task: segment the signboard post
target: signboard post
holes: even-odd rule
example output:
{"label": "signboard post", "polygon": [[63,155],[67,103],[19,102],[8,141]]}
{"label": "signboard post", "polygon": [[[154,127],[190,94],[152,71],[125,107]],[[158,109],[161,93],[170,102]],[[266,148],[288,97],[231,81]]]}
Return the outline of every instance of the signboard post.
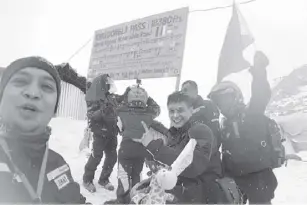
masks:
{"label": "signboard post", "polygon": [[125,23],[96,31],[91,54],[88,76],[88,79],[91,80],[97,76],[103,74],[109,74],[115,80],[124,80],[152,78],[177,77],[176,87],[178,90],[183,59],[185,40],[187,25],[188,7],[159,14]]}

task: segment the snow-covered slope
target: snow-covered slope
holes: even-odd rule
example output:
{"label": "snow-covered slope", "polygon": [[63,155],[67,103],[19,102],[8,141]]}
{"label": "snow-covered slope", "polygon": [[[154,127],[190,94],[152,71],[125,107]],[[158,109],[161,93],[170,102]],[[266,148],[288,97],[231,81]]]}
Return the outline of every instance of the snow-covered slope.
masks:
{"label": "snow-covered slope", "polygon": [[281,78],[277,81],[277,85],[273,87],[272,92],[272,97],[266,112],[272,116],[283,116],[298,112],[307,112],[307,64],[296,69],[287,76]]}
{"label": "snow-covered slope", "polygon": [[[82,185],[82,178],[85,162],[86,164],[86,151],[80,153],[78,149],[79,144],[83,136],[83,132],[86,124],[85,121],[77,121],[61,118],[56,118],[52,120],[51,125],[53,129],[52,136],[50,142],[51,148],[60,153],[70,165],[74,179]],[[288,163],[288,167],[279,168],[275,170],[279,183],[276,193],[276,196],[273,202],[275,204],[293,204],[297,203],[303,204],[307,204],[307,196],[304,188],[307,187],[307,163],[293,161]],[[92,194],[84,190],[81,185],[82,192],[87,198],[90,203],[97,204],[101,204],[107,200],[115,197],[115,192],[112,192],[99,188],[97,193]],[[111,176],[111,181],[117,186],[116,171],[116,165]],[[307,153],[302,153],[302,156],[307,160]],[[97,171],[101,171],[101,167],[99,167]]]}

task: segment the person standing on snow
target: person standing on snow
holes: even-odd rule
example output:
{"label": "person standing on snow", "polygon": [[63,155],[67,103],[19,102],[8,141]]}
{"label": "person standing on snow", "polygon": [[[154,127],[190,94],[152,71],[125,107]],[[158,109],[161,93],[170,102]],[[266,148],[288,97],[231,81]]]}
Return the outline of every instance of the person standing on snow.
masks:
{"label": "person standing on snow", "polygon": [[130,203],[130,196],[129,194],[132,187],[140,181],[140,176],[143,169],[144,161],[149,158],[149,155],[142,144],[135,142],[136,139],[140,139],[145,131],[141,123],[142,120],[150,125],[154,124],[159,127],[159,122],[154,122],[154,119],[160,115],[160,106],[150,97],[149,97],[145,89],[144,89],[138,85],[126,88],[124,103],[118,108],[118,113],[121,124],[121,129],[122,141],[118,153],[118,180],[117,197],[116,199],[105,202],[105,204],[126,204]]}
{"label": "person standing on snow", "polygon": [[193,100],[187,95],[181,92],[176,92],[168,96],[167,105],[171,124],[171,128],[167,131],[169,132],[166,145],[162,139],[155,139],[155,136],[149,133],[145,133],[143,137],[140,141],[146,149],[152,155],[154,160],[159,164],[165,164],[169,166],[175,161],[191,137],[197,140],[197,144],[195,149],[192,163],[178,176],[177,185],[169,192],[174,194],[177,203],[198,204],[207,203],[205,204],[220,203],[225,202],[224,194],[222,190],[219,186],[216,180],[222,177],[222,172],[220,154],[217,145],[217,141],[209,127],[201,122],[194,121],[192,117],[193,113]]}
{"label": "person standing on snow", "polygon": [[254,57],[254,65],[250,70],[253,77],[252,86],[251,99],[248,107],[244,104],[242,92],[234,83],[226,81],[220,83],[213,87],[208,97],[210,99],[216,103],[225,118],[223,125],[222,136],[223,158],[223,163],[226,175],[233,177],[241,190],[247,197],[250,204],[270,204],[274,196],[274,192],[277,186],[277,180],[273,172],[271,165],[272,160],[271,155],[270,143],[266,143],[269,135],[268,121],[264,113],[271,96],[270,86],[267,80],[267,75],[266,68],[269,63],[268,59],[263,53],[258,51]]}
{"label": "person standing on snow", "polygon": [[110,191],[114,190],[114,186],[110,183],[109,178],[112,172],[117,159],[117,137],[118,133],[116,108],[118,104],[119,96],[112,93],[115,91],[115,86],[111,78],[106,74],[104,74],[95,78],[92,83],[86,94],[86,100],[88,109],[87,114],[90,128],[93,134],[93,141],[92,152],[85,166],[85,171],[83,177],[83,186],[90,192],[96,192],[96,188],[93,182],[94,177],[97,167],[100,163],[103,156],[103,151],[105,154],[105,158],[103,168],[98,181],[98,184]]}
{"label": "person standing on snow", "polygon": [[16,204],[21,203],[30,204],[34,203],[47,204],[60,204],[64,203],[75,204],[85,204],[85,199],[80,193],[80,186],[73,180],[69,166],[61,156],[47,147],[51,132],[51,128],[47,126],[57,111],[61,88],[61,80],[58,73],[53,65],[46,60],[40,57],[29,57],[16,60],[12,63],[4,70],[0,84],[0,125],[0,183],[2,188],[0,192],[0,203],[9,204]]}
{"label": "person standing on snow", "polygon": [[193,112],[194,112],[193,116],[195,120],[200,121],[207,125],[212,131],[214,135],[218,140],[218,148],[220,145],[220,126],[219,121],[220,113],[217,107],[212,101],[208,100],[204,100],[198,93],[198,86],[196,82],[191,80],[187,80],[189,81],[186,81],[182,84],[181,91],[189,96],[193,101],[192,105],[194,110]]}

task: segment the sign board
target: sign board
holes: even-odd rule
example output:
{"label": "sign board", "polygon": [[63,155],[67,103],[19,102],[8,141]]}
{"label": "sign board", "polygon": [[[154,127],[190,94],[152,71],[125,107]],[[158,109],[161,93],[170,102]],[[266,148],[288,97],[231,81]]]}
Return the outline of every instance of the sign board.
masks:
{"label": "sign board", "polygon": [[118,80],[140,79],[149,78],[176,77],[180,75],[182,66],[183,57],[187,23],[188,8],[183,8],[177,10],[155,15],[104,29],[96,31],[93,44],[88,74],[88,79],[91,80],[97,76],[103,74],[109,74],[113,79]]}

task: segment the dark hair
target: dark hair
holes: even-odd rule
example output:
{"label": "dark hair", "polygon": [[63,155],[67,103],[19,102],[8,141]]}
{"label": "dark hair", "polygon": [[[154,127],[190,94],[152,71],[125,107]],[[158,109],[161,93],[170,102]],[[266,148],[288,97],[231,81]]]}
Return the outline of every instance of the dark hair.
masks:
{"label": "dark hair", "polygon": [[182,103],[180,102],[186,103],[188,107],[192,107],[193,101],[188,95],[180,91],[177,91],[169,95],[167,101],[167,105],[170,105],[172,103]]}
{"label": "dark hair", "polygon": [[196,82],[191,80],[189,80],[185,81],[182,85],[183,86],[187,84],[190,84],[198,93],[198,86]]}

